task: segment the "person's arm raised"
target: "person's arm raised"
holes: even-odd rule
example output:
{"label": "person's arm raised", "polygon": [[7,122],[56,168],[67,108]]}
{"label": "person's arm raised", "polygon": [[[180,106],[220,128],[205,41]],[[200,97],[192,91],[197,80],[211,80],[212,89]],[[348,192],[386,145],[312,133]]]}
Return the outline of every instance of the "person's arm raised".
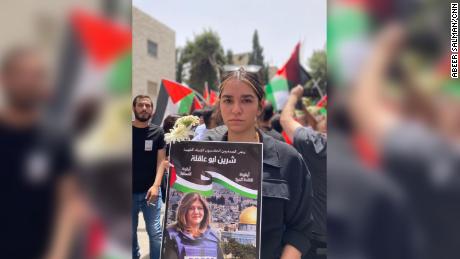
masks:
{"label": "person's arm raised", "polygon": [[280,118],[280,122],[283,128],[283,129],[291,140],[293,140],[294,134],[296,129],[300,127],[302,127],[302,125],[294,119],[295,105],[303,93],[303,87],[299,85],[292,89],[290,94],[281,114]]}
{"label": "person's arm raised", "polygon": [[398,123],[400,117],[395,113],[386,108],[381,99],[382,92],[385,82],[386,73],[392,61],[397,54],[403,38],[403,33],[402,28],[397,25],[390,25],[382,31],[376,39],[372,52],[355,82],[351,90],[352,92],[349,100],[350,104],[349,108],[353,122],[358,130],[366,135],[373,141],[376,146],[380,146],[383,139],[388,131]]}

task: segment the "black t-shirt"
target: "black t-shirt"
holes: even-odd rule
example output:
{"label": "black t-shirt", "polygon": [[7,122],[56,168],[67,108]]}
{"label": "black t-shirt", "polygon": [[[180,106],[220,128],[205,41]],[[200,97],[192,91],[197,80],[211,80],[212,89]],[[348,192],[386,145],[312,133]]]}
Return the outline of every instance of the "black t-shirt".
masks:
{"label": "black t-shirt", "polygon": [[164,132],[161,127],[151,124],[149,127],[143,128],[132,127],[133,139],[132,147],[133,147],[132,153],[133,163],[133,193],[142,193],[147,191],[151,187],[155,180],[156,175],[157,155],[157,151],[165,147]]}
{"label": "black t-shirt", "polygon": [[326,236],[327,232],[326,228],[327,218],[326,220],[327,210],[326,206],[327,202],[327,140],[326,135],[315,131],[309,127],[300,127],[295,130],[293,144],[297,151],[301,154],[309,168],[311,173],[313,186],[314,200],[312,213],[314,218],[314,223],[312,232],[315,239],[321,241],[326,241]]}
{"label": "black t-shirt", "polygon": [[65,138],[60,138],[55,134],[48,134],[38,126],[25,129],[12,128],[0,121],[0,180],[2,187],[2,194],[0,200],[3,210],[0,219],[2,225],[1,230],[3,237],[7,238],[8,242],[1,242],[0,249],[3,258],[41,258],[48,247],[55,216],[55,203],[57,186],[61,177],[71,171],[72,162],[70,148]]}

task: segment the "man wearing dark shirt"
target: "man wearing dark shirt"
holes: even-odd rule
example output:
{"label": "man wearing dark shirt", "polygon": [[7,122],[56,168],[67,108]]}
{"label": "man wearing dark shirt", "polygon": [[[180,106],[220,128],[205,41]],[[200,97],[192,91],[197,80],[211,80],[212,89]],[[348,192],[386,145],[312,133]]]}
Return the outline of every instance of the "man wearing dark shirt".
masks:
{"label": "man wearing dark shirt", "polygon": [[312,213],[314,218],[311,243],[312,247],[307,255],[303,257],[308,259],[313,258],[325,258],[326,256],[319,257],[317,248],[326,248],[327,240],[326,218],[327,212],[327,147],[327,138],[326,134],[315,131],[312,127],[304,127],[293,118],[296,103],[302,97],[303,91],[303,86],[297,86],[291,90],[291,93],[280,117],[280,121],[284,130],[291,140],[293,140],[293,144],[296,149],[302,156],[310,170],[312,177],[312,183],[314,196],[314,200]]}
{"label": "man wearing dark shirt", "polygon": [[49,87],[46,67],[38,52],[30,48],[18,47],[7,53],[2,62],[0,77],[5,100],[4,105],[0,111],[0,181],[2,185],[2,190],[5,195],[1,195],[0,202],[5,210],[0,219],[3,238],[9,242],[1,242],[0,249],[3,258],[67,258],[73,234],[77,228],[76,223],[79,217],[78,205],[75,201],[76,182],[71,172],[72,163],[70,147],[66,138],[59,137],[60,134],[50,133],[43,123],[44,119],[43,111],[47,104]]}
{"label": "man wearing dark shirt", "polygon": [[143,95],[137,95],[133,101],[133,110],[135,118],[132,124],[133,144],[133,150],[132,154],[133,162],[133,202],[132,206],[133,238],[133,258],[139,258],[140,256],[137,236],[138,216],[140,211],[142,211],[149,239],[150,259],[158,259],[160,250],[161,240],[161,226],[160,222],[161,204],[161,192],[160,188],[163,172],[157,172],[158,165],[165,159],[165,146],[163,129],[156,125],[148,124],[153,112],[153,103],[149,96]]}

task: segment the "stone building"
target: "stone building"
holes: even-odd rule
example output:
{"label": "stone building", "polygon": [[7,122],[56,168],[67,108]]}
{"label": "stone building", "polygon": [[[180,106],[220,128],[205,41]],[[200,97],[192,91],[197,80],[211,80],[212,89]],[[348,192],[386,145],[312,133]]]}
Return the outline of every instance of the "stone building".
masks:
{"label": "stone building", "polygon": [[175,32],[170,28],[155,19],[137,8],[133,6],[132,17],[133,41],[133,48],[132,52],[133,56],[132,71],[132,92],[133,96],[140,94],[147,94],[155,101],[158,95],[161,83],[161,79],[175,80],[176,59],[175,46]]}

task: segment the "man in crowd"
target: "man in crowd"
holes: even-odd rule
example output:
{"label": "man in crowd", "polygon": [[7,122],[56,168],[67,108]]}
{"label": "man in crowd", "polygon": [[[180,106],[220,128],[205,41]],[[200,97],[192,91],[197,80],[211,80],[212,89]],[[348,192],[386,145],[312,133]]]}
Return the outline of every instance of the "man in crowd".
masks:
{"label": "man in crowd", "polygon": [[[314,200],[313,212],[314,222],[311,241],[312,247],[309,252],[304,258],[324,258],[317,255],[317,248],[326,248],[326,239],[327,235],[326,224],[327,179],[327,138],[326,134],[318,132],[313,129],[311,124],[305,127],[295,120],[294,116],[295,106],[298,101],[303,95],[303,87],[299,85],[292,89],[287,102],[281,114],[280,121],[283,129],[291,140],[293,140],[293,145],[302,156],[309,167],[312,177]],[[303,112],[308,112],[305,108]]]}
{"label": "man in crowd", "polygon": [[262,112],[258,119],[258,127],[268,135],[280,141],[284,142],[283,136],[271,127],[271,119],[274,115],[273,107],[271,103],[267,102],[266,102],[264,108],[263,106]]}
{"label": "man in crowd", "polygon": [[213,107],[207,107],[202,110],[202,117],[204,122],[205,123],[200,125],[196,128],[195,132],[196,136],[192,139],[196,141],[204,140],[204,137],[207,131],[216,127],[217,125],[212,115],[213,115],[215,108]]}
{"label": "man in crowd", "polygon": [[138,219],[139,212],[142,211],[149,239],[150,259],[159,259],[161,240],[161,224],[160,220],[161,206],[161,192],[160,188],[163,172],[157,172],[158,165],[164,160],[166,155],[163,129],[157,125],[149,124],[150,119],[153,113],[153,103],[150,97],[145,95],[137,95],[133,101],[133,111],[136,119],[132,122],[133,146],[132,154],[133,170],[132,222],[133,226],[133,258],[139,258],[140,256],[138,240],[137,235]]}
{"label": "man in crowd", "polygon": [[0,200],[2,206],[7,212],[2,214],[2,235],[7,242],[2,242],[0,249],[3,258],[68,258],[74,234],[78,229],[85,212],[85,206],[77,187],[73,166],[71,148],[66,137],[58,133],[54,124],[51,132],[49,125],[45,125],[45,110],[48,106],[52,92],[50,87],[48,70],[39,52],[33,48],[25,47],[17,47],[6,53],[0,66],[0,77],[4,101],[0,114],[0,167],[2,172],[0,178],[3,194]]}

